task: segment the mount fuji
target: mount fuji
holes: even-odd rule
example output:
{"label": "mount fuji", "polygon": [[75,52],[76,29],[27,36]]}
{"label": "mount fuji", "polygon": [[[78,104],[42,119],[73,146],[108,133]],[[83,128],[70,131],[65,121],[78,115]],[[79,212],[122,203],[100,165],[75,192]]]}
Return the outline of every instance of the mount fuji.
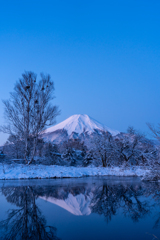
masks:
{"label": "mount fuji", "polygon": [[108,131],[109,132],[114,136],[120,133],[119,131],[115,130],[113,130],[100,123],[92,118],[85,114],[75,114],[77,115],[73,115],[62,122],[56,125],[45,130],[43,137],[46,141],[52,141],[59,142],[67,140],[69,138],[78,138],[84,133],[88,135],[90,135],[96,132]]}

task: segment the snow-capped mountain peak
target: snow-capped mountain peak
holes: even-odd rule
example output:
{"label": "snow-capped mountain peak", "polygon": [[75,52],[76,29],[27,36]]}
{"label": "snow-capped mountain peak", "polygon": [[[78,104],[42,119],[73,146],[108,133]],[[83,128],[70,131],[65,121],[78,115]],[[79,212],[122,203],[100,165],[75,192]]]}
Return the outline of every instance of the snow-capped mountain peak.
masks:
{"label": "snow-capped mountain peak", "polygon": [[113,136],[118,134],[119,132],[115,130],[111,130],[111,129],[102,124],[85,114],[75,114],[77,115],[73,115],[62,122],[52,127],[49,128],[44,132],[47,133],[45,134],[54,132],[58,130],[66,130],[69,136],[74,132],[78,134],[80,134],[84,132],[86,132],[89,134],[93,133],[96,130],[101,130],[101,131],[105,130],[110,132]]}

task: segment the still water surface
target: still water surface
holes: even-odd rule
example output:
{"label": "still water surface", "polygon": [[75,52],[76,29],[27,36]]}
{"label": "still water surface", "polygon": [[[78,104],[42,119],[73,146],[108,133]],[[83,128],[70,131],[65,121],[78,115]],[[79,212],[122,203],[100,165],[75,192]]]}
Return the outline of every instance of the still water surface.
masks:
{"label": "still water surface", "polygon": [[126,240],[142,240],[144,239],[149,240],[153,239],[152,233],[160,239],[160,183],[152,183],[142,182],[137,178],[109,177],[95,178],[67,179],[35,180],[26,180],[0,181],[0,239],[51,239],[74,240],[86,240],[90,239],[95,240],[99,239],[102,240],[117,240],[121,239]]}

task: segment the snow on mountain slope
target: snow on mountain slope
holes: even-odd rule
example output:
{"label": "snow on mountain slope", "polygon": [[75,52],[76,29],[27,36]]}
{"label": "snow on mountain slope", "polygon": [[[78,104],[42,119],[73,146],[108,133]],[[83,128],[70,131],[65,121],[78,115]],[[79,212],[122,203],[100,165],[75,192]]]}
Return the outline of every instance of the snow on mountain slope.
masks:
{"label": "snow on mountain slope", "polygon": [[58,199],[51,197],[40,197],[40,198],[56,205],[64,209],[73,214],[78,216],[83,215],[89,215],[91,212],[90,205],[92,198],[92,194],[91,194],[88,196],[86,196],[82,194],[76,195],[78,196],[74,196],[71,194],[69,194],[67,199],[64,200]]}
{"label": "snow on mountain slope", "polygon": [[51,133],[61,129],[66,130],[69,136],[74,132],[80,134],[84,132],[86,132],[89,134],[93,133],[95,129],[96,130],[100,130],[103,131],[104,129],[109,132],[114,136],[118,134],[119,132],[115,130],[111,130],[111,129],[102,124],[85,114],[76,114],[78,115],[74,115],[68,118],[62,122],[52,127],[45,130],[45,134]]}

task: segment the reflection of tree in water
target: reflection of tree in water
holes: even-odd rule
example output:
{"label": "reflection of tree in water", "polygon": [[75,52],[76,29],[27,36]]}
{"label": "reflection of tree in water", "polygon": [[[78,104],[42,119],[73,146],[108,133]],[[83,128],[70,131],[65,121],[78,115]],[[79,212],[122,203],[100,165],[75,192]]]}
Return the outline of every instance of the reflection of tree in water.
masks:
{"label": "reflection of tree in water", "polygon": [[141,218],[147,215],[150,211],[151,205],[150,207],[149,202],[148,202],[144,200],[140,200],[139,197],[143,196],[144,192],[144,191],[141,187],[137,187],[121,185],[110,185],[104,184],[102,188],[101,186],[96,192],[93,199],[92,200],[92,211],[101,215],[104,215],[108,223],[112,219],[112,215],[113,217],[121,207],[122,210],[124,215],[132,218],[133,221],[137,221]]}
{"label": "reflection of tree in water", "polygon": [[[160,183],[158,182],[156,182],[152,183],[154,182],[150,183],[152,182],[148,183],[145,187],[146,189],[145,193],[145,196],[148,197],[152,196],[152,198],[153,198],[155,202],[154,207],[157,208],[155,207],[160,206]],[[156,212],[157,212],[154,217],[156,218],[156,220],[153,228],[160,228],[160,213],[156,208]]]}
{"label": "reflection of tree in water", "polygon": [[[134,221],[138,221],[142,218],[150,214],[152,209],[153,209],[154,205],[150,203],[148,197],[152,195],[152,198],[157,201],[160,201],[160,187],[158,187],[155,195],[154,189],[151,185],[143,183],[135,184],[123,183],[119,184],[113,184],[105,182],[97,187],[96,184],[88,185],[81,185],[75,186],[69,185],[65,186],[43,187],[37,189],[37,194],[41,196],[50,197],[55,197],[53,198],[64,200],[68,198],[69,194],[75,195],[83,194],[87,200],[87,197],[92,195],[92,199],[90,205],[91,211],[100,215],[104,215],[107,222],[111,221],[112,217],[117,214],[120,209],[125,217],[130,217]],[[159,191],[159,196],[157,195]]]}
{"label": "reflection of tree in water", "polygon": [[150,213],[151,209],[150,201],[145,200],[144,197],[142,200],[141,198],[143,197],[144,193],[145,190],[140,186],[141,187],[134,187],[132,186],[128,188],[122,187],[121,191],[122,193],[120,197],[121,205],[122,203],[122,208],[124,212],[124,215],[127,216],[131,217],[133,221],[137,221]]}
{"label": "reflection of tree in water", "polygon": [[46,221],[44,217],[42,215],[40,210],[37,206],[35,201],[36,199],[36,193],[33,188],[29,187],[17,187],[15,188],[4,188],[3,187],[2,192],[6,197],[7,201],[15,204],[20,209],[13,209],[9,211],[7,219],[0,222],[0,224],[1,228],[5,229],[7,233],[6,234],[6,235],[2,238],[7,240],[16,239],[25,239],[23,240],[34,239],[43,240],[43,239],[47,240],[52,239],[59,239],[56,235],[56,228],[50,226],[46,226]]}
{"label": "reflection of tree in water", "polygon": [[110,186],[104,185],[103,186],[98,189],[97,189],[96,193],[93,198],[92,201],[92,211],[99,214],[100,215],[104,215],[108,223],[111,219],[113,217],[111,216],[116,214],[117,207],[117,197],[111,189]]}
{"label": "reflection of tree in water", "polygon": [[[2,192],[5,196],[8,202],[14,203],[19,209],[10,210],[7,219],[1,222],[1,227],[5,229],[7,233],[4,239],[58,239],[56,236],[56,229],[53,227],[46,227],[46,221],[42,215],[40,210],[37,206],[35,201],[39,196],[47,198],[50,197],[61,200],[67,200],[70,194],[74,196],[82,195],[87,202],[90,199],[89,209],[93,212],[104,216],[107,222],[111,221],[113,216],[120,212],[125,216],[130,218],[134,221],[138,221],[151,213],[154,208],[157,208],[160,202],[160,185],[152,183],[140,183],[136,184],[124,183],[112,184],[107,182],[100,182],[97,184],[72,184],[44,186],[22,187],[2,188]],[[155,227],[160,227],[160,212],[155,223]],[[155,201],[154,202],[150,200],[151,198]]]}
{"label": "reflection of tree in water", "polygon": [[40,187],[36,188],[36,193],[37,191],[38,196],[53,197],[57,199],[63,199],[63,200],[67,199],[69,194],[73,194],[71,195],[76,196],[80,194],[87,195],[92,191],[93,185],[92,187],[88,187],[88,185],[87,185],[83,184],[85,185],[80,185],[74,186],[70,185],[64,186],[48,186]]}

